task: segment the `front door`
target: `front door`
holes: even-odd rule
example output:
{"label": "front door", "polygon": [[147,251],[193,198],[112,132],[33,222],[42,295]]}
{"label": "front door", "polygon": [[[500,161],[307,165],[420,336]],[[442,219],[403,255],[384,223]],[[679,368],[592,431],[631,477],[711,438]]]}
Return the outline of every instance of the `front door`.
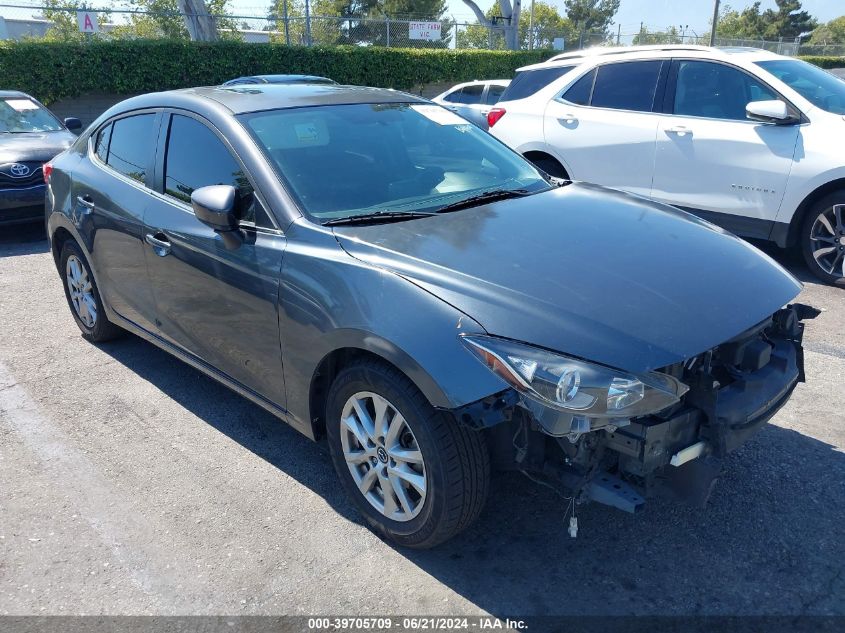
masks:
{"label": "front door", "polygon": [[[146,261],[156,301],[156,316],[161,336],[281,407],[285,404],[278,316],[279,279],[285,238],[269,218],[241,164],[220,135],[206,122],[186,115],[171,114],[161,137],[166,148],[161,165],[161,190],[145,214]],[[195,217],[189,204],[192,190],[212,184],[231,184],[237,188],[243,241],[238,248],[228,249],[219,235]]]}
{"label": "front door", "polygon": [[695,60],[676,60],[671,71],[668,99],[672,112],[661,117],[658,134],[654,179],[651,194],[655,199],[688,209],[735,232],[749,237],[768,238],[783,197],[797,142],[801,133],[801,125],[778,125],[749,121],[746,116],[746,105],[752,101],[779,99],[779,95],[759,80],[739,68],[718,62]]}

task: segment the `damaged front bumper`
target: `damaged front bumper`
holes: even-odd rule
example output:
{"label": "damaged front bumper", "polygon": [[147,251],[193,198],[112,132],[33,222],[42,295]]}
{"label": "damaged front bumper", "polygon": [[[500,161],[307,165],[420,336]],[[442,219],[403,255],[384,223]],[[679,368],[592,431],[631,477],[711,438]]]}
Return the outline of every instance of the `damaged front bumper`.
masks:
{"label": "damaged front bumper", "polygon": [[511,390],[454,411],[460,421],[486,431],[494,461],[498,467],[522,470],[575,493],[577,502],[595,501],[633,513],[641,509],[647,496],[668,496],[698,505],[705,503],[720,471],[721,459],[749,439],[785,404],[797,384],[804,381],[803,347],[803,320],[814,318],[819,311],[800,304],[793,304],[733,339],[691,359],[660,370],[690,387],[679,403],[659,413],[628,420],[599,420],[579,419],[541,405]]}

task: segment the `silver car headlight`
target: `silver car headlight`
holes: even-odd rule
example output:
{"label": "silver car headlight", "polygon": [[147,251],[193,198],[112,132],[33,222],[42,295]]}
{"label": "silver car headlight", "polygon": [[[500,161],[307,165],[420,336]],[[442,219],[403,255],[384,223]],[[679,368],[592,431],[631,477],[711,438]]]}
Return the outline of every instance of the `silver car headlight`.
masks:
{"label": "silver car headlight", "polygon": [[656,413],[678,402],[688,390],[687,386],[671,376],[655,372],[631,374],[600,365],[554,353],[528,345],[488,336],[467,335],[461,337],[463,342],[486,366],[520,392],[541,403],[562,411],[587,418],[631,418]]}

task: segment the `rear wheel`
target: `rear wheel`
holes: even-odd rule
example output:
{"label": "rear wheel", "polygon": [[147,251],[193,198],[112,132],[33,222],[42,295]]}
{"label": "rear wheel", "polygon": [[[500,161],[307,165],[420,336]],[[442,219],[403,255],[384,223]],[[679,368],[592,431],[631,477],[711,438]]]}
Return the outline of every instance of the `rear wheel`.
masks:
{"label": "rear wheel", "polygon": [[840,190],[822,199],[811,208],[804,222],[801,241],[803,256],[812,273],[827,283],[845,285],[845,190]]}
{"label": "rear wheel", "polygon": [[101,298],[89,266],[78,245],[69,239],[63,246],[60,259],[60,267],[66,297],[73,316],[84,338],[93,342],[104,342],[120,336],[124,331],[107,319]]}
{"label": "rear wheel", "polygon": [[409,379],[393,367],[375,360],[366,360],[355,363],[341,371],[332,385],[328,398],[326,430],[334,466],[348,495],[370,525],[381,534],[400,545],[418,548],[432,547],[450,538],[473,522],[482,509],[489,486],[489,457],[483,436],[459,425],[449,416],[435,410]]}

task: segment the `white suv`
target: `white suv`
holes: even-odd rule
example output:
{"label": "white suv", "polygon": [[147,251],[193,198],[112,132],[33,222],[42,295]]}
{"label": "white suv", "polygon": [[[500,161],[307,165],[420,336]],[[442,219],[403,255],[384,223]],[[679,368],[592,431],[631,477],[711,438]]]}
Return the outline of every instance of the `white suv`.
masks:
{"label": "white suv", "polygon": [[783,247],[799,244],[810,269],[824,281],[845,284],[845,81],[810,64],[756,49],[716,49],[692,45],[595,50],[557,56],[548,61],[520,69],[498,104],[488,115],[492,134],[554,176],[589,181],[647,196],[682,208],[746,237],[771,240]]}

